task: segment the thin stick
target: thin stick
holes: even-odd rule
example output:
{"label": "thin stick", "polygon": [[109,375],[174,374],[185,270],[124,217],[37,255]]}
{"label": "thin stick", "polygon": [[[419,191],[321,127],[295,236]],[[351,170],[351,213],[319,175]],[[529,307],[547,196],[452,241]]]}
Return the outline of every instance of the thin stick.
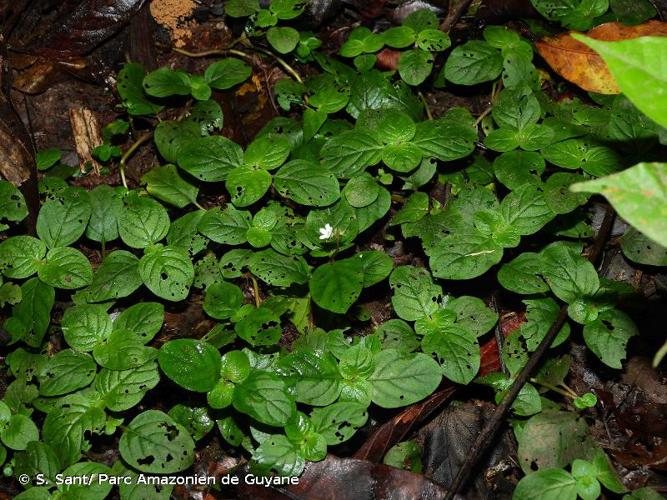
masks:
{"label": "thin stick", "polygon": [[141,145],[149,140],[153,137],[153,132],[148,132],[135,141],[121,157],[119,164],[119,170],[123,186],[128,190],[128,186],[125,174],[125,169],[127,162],[132,155]]}
{"label": "thin stick", "polygon": [[453,6],[451,6],[447,15],[443,21],[440,26],[440,30],[445,32],[449,32],[459,19],[465,12],[468,8],[472,2],[472,0],[461,0]]}
{"label": "thin stick", "polygon": [[[466,457],[445,497],[445,500],[452,500],[457,493],[466,485],[474,468],[486,450],[495,440],[496,434],[505,420],[506,416],[520,391],[544,356],[567,319],[567,304],[562,304],[558,314],[544,338],[516,378],[502,402],[498,405],[493,415],[481,431]],[[615,213],[612,207],[608,206],[601,226],[588,257],[593,264],[597,262],[613,224]]]}
{"label": "thin stick", "polygon": [[[251,55],[242,51],[234,49],[212,49],[200,52],[192,52],[178,48],[173,48],[173,51],[193,58],[204,57],[215,55],[226,55],[230,54],[239,56],[247,59],[251,59]],[[279,65],[299,83],[303,84],[303,80],[297,71],[282,58],[279,56],[263,48],[253,46],[250,50],[256,51],[272,57]]]}

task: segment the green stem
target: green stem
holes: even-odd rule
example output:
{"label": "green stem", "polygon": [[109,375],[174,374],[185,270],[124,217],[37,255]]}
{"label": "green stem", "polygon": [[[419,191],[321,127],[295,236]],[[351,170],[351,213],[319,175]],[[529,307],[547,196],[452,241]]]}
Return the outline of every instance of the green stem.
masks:
{"label": "green stem", "polygon": [[535,383],[552,391],[562,395],[568,398],[573,399],[577,397],[575,393],[574,396],[569,392],[560,388],[545,382],[538,382],[535,378],[531,378],[531,382]]}
{"label": "green stem", "polygon": [[418,95],[424,105],[428,120],[433,120],[433,116],[427,101],[425,97],[421,91],[418,91]]}
{"label": "green stem", "polygon": [[125,174],[125,167],[129,159],[136,150],[143,144],[149,140],[153,137],[153,132],[147,132],[134,142],[125,152],[120,158],[119,167],[120,174],[123,186],[128,190],[128,186]]}

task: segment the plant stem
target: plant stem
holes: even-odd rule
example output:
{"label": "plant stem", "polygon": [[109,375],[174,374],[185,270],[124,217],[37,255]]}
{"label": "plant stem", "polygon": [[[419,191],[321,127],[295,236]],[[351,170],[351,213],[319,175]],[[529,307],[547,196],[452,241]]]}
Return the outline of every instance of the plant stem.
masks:
{"label": "plant stem", "polygon": [[531,378],[530,381],[539,385],[545,388],[562,395],[568,398],[573,399],[578,396],[569,392],[565,390],[545,382],[541,382],[536,380],[535,378]]}
{"label": "plant stem", "polygon": [[425,97],[421,91],[418,91],[418,95],[424,105],[426,113],[428,120],[433,120],[433,116],[427,101]]}
{"label": "plant stem", "polygon": [[153,137],[153,132],[147,132],[136,140],[123,154],[120,159],[119,166],[119,170],[123,186],[128,190],[128,186],[125,174],[125,167],[129,159],[136,150],[143,144],[149,140]]}
{"label": "plant stem", "polygon": [[[183,49],[173,48],[173,51],[191,57],[205,57],[213,55],[225,55],[230,54],[239,56],[248,59],[252,57],[250,54],[236,49],[212,49],[200,52],[191,52]],[[281,57],[263,48],[253,46],[249,48],[251,50],[262,53],[271,57],[289,74],[299,83],[303,84],[303,80],[297,71]]]}
{"label": "plant stem", "polygon": [[[567,319],[567,304],[562,304],[557,316],[545,336],[518,375],[503,400],[497,407],[494,413],[482,429],[467,455],[446,495],[444,500],[452,500],[457,493],[466,485],[474,468],[490,445],[495,441],[495,437],[520,391],[544,356]],[[587,259],[595,265],[607,239],[613,224],[615,213],[612,207],[608,206],[602,223]]]}
{"label": "plant stem", "polygon": [[248,276],[250,276],[253,286],[253,293],[256,307],[259,307],[261,304],[261,299],[259,294],[259,290],[258,283],[255,277],[251,274]]}

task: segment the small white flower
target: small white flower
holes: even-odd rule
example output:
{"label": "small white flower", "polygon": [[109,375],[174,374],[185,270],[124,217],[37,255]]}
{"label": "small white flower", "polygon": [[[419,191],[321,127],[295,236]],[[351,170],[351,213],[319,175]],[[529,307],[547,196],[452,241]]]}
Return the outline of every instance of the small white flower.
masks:
{"label": "small white flower", "polygon": [[326,223],[325,226],[319,229],[320,235],[319,239],[322,240],[326,240],[332,237],[334,231],[333,227],[330,224]]}

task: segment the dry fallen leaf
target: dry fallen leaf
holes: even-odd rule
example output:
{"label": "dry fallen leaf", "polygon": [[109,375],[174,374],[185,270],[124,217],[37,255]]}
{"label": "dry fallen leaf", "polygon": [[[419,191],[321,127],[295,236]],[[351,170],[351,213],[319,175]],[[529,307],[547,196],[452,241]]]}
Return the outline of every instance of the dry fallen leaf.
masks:
{"label": "dry fallen leaf", "polygon": [[[585,90],[603,94],[619,94],[620,90],[601,57],[591,49],[571,36],[572,32],[568,32],[557,36],[544,38],[536,43],[537,50],[556,73]],[[645,36],[667,36],[667,23],[653,20],[640,25],[628,26],[615,22],[602,24],[585,33],[588,37],[605,41],[614,41],[625,40]]]}

